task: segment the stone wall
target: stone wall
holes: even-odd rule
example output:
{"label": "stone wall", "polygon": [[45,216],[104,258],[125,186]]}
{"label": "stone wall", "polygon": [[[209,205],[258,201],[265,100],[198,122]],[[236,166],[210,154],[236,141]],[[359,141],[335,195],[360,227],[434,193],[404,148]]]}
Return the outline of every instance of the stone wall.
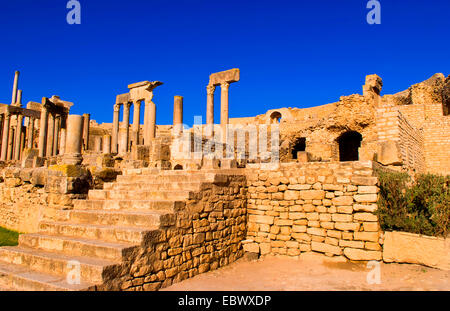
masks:
{"label": "stone wall", "polygon": [[130,253],[127,261],[114,271],[111,272],[110,279],[98,290],[126,290],[131,291],[154,290],[165,287],[204,272],[222,267],[240,258],[244,253],[241,242],[245,239],[246,225],[246,176],[218,175],[214,183],[203,183],[201,189],[190,197],[185,206],[179,206],[178,210],[163,219],[159,230],[150,233],[142,244]]}
{"label": "stone wall", "polygon": [[397,155],[390,156],[391,160],[386,160],[386,155],[379,154],[380,158],[378,159],[384,164],[391,164],[389,161],[396,162],[395,157],[405,167],[416,171],[417,172],[425,172],[424,145],[424,138],[423,131],[412,126],[400,111],[398,106],[390,107],[387,106],[377,109],[377,123],[378,143],[381,145],[386,142],[394,142],[397,149]]}
{"label": "stone wall", "polygon": [[377,178],[373,176],[372,162],[360,162],[300,163],[283,163],[277,171],[254,170],[248,173],[248,229],[244,249],[250,252],[264,254],[275,254],[297,256],[302,252],[313,251],[323,253],[329,256],[344,256],[352,260],[381,260],[381,253],[382,234],[379,227],[378,219],[374,212],[377,208]]}
{"label": "stone wall", "polygon": [[39,222],[44,219],[48,219],[59,220],[58,212],[62,209],[72,208],[72,199],[86,198],[86,194],[77,194],[71,193],[80,190],[79,185],[83,186],[76,177],[71,176],[71,174],[78,174],[81,172],[66,169],[73,166],[57,166],[50,169],[44,168],[30,169],[6,168],[1,171],[0,184],[0,226],[23,233],[30,233],[38,231]]}

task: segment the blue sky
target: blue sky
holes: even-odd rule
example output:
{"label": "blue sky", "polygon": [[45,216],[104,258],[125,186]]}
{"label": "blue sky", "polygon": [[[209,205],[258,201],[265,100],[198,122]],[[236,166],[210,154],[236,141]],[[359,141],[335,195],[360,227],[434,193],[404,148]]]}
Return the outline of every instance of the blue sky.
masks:
{"label": "blue sky", "polygon": [[[274,1],[258,0],[81,0],[81,25],[67,25],[67,0],[0,0],[0,102],[10,104],[14,70],[21,70],[19,87],[23,90],[23,104],[56,94],[75,103],[72,112],[78,114],[90,112],[92,118],[100,122],[111,122],[115,95],[127,92],[127,84],[147,80],[158,80],[165,83],[154,91],[158,124],[172,124],[173,95],[184,95],[184,122],[192,125],[194,115],[202,115],[206,119],[206,87],[210,73],[237,67],[241,69],[241,81],[230,86],[230,117],[253,116],[277,107],[310,107],[336,101],[343,95],[361,93],[365,75],[376,73],[384,79],[384,94],[398,92],[439,72],[450,74],[450,0],[381,0],[381,25],[370,25],[366,23],[367,0]],[[219,120],[219,90],[216,94],[216,106],[215,121]]]}

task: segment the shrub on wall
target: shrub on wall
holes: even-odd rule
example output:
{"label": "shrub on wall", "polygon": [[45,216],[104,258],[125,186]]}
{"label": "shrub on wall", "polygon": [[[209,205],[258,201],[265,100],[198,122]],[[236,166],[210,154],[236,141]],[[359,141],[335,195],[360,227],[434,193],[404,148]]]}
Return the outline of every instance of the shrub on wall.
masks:
{"label": "shrub on wall", "polygon": [[379,179],[380,192],[377,212],[382,229],[390,231],[394,230],[434,236],[446,236],[450,231],[450,176],[445,176],[429,174],[422,174],[415,176],[415,180],[405,173],[387,171],[379,169],[377,172]]}

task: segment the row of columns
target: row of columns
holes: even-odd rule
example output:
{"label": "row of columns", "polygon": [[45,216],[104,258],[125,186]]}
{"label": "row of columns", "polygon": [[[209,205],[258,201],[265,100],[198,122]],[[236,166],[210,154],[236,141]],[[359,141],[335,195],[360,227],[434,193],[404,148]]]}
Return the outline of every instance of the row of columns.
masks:
{"label": "row of columns", "polygon": [[[221,106],[220,123],[222,127],[223,133],[225,133],[226,126],[229,122],[229,90],[230,82],[223,82],[220,84],[221,90]],[[207,135],[212,137],[212,132],[214,124],[214,95],[216,87],[217,86],[209,84],[207,87],[207,111],[206,115]]]}
{"label": "row of columns", "polygon": [[[1,115],[0,119],[2,123],[1,132],[1,137],[0,160],[4,161],[9,160],[20,160],[22,151],[25,148],[33,148],[35,118],[31,117],[27,117],[26,127],[23,126],[24,118],[23,114],[12,114],[8,111]],[[16,124],[11,124],[13,119]]]}
{"label": "row of columns", "polygon": [[[111,153],[118,153],[119,137],[119,127],[120,123],[119,120],[121,107],[123,106],[123,125],[125,138],[124,139],[126,147],[125,148],[125,152],[130,151],[130,109],[132,104],[134,105],[131,141],[136,145],[142,144],[139,140],[140,134],[140,119],[141,105],[142,99],[134,102],[118,103],[114,104],[113,126],[111,140]],[[152,139],[155,138],[156,132],[156,105],[150,100],[145,100],[144,113],[144,125],[143,130],[144,142],[145,144]]]}
{"label": "row of columns", "polygon": [[66,121],[66,116],[61,114],[50,112],[46,105],[42,105],[41,112],[39,132],[39,142],[38,140],[39,157],[44,157],[55,156],[59,154],[64,154],[67,136],[66,133],[66,128],[62,126]]}

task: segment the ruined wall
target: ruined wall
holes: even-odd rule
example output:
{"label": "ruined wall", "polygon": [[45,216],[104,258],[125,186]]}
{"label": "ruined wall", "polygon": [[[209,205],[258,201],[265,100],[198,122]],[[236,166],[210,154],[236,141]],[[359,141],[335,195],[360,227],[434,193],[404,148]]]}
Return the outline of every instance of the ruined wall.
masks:
{"label": "ruined wall", "polygon": [[58,210],[72,208],[74,199],[86,198],[86,194],[80,194],[68,193],[75,189],[75,193],[79,190],[78,186],[79,182],[73,177],[62,176],[59,166],[55,166],[55,170],[51,171],[50,176],[48,168],[30,169],[6,168],[1,171],[0,186],[0,226],[3,227],[25,233],[37,232],[39,223],[42,219],[55,220],[59,220]]}
{"label": "ruined wall", "polygon": [[[417,172],[425,172],[424,143],[424,135],[422,130],[419,130],[412,126],[400,111],[399,106],[394,106],[392,107],[382,107],[377,110],[377,125],[378,141],[380,145],[385,142],[394,142],[397,150],[391,151],[398,153],[393,155],[383,155],[380,149],[379,159],[382,163],[387,165],[392,164],[397,165],[401,164],[403,167],[411,169]],[[387,156],[391,159],[386,159]]]}
{"label": "ruined wall", "polygon": [[110,279],[98,290],[127,290],[132,291],[155,290],[169,286],[173,283],[178,282],[201,273],[219,268],[235,261],[244,254],[241,243],[245,237],[246,227],[246,182],[245,176],[221,175],[216,178],[215,183],[203,183],[200,191],[194,193],[187,202],[185,206],[181,206],[172,214],[163,219],[159,230],[151,232],[145,239],[143,243],[127,256],[127,261],[110,274]]}
{"label": "ruined wall", "polygon": [[248,230],[244,250],[264,254],[276,254],[298,256],[301,252],[312,251],[323,253],[329,256],[343,255],[352,260],[380,260],[382,237],[377,216],[373,214],[377,207],[377,178],[373,177],[372,162],[349,162],[345,163],[283,163],[278,171],[255,171],[248,173]]}

